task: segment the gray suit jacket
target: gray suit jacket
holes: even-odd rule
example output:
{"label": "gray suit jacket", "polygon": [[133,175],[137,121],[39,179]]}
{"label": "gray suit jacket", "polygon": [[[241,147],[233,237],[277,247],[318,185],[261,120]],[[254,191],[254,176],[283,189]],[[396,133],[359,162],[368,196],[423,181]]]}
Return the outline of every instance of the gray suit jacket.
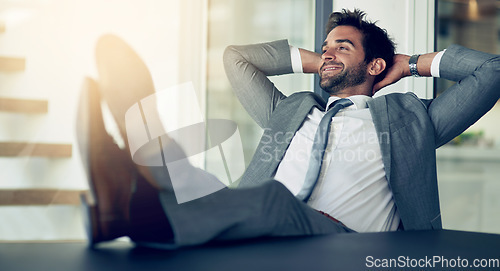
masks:
{"label": "gray suit jacket", "polygon": [[[395,203],[405,230],[438,229],[442,228],[438,194],[435,149],[446,143],[461,133],[492,108],[500,96],[500,57],[468,49],[455,44],[447,49],[441,61],[440,70],[441,77],[458,82],[434,100],[422,100],[412,93],[393,93],[373,99],[368,105],[377,131],[387,179],[393,194]],[[286,40],[268,43],[243,46],[231,46],[226,49],[224,56],[226,72],[236,94],[247,111],[264,130],[264,134],[253,158],[241,180],[240,186],[249,186],[258,185],[272,179],[291,140],[290,136],[296,132],[313,107],[324,109],[325,103],[320,97],[310,92],[300,92],[286,97],[268,80],[267,76],[292,73],[289,46]]]}

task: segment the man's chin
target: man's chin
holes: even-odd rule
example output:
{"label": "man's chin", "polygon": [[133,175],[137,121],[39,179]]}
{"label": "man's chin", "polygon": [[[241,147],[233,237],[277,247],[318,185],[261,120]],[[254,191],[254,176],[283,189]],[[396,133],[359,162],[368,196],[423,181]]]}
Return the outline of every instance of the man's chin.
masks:
{"label": "man's chin", "polygon": [[333,87],[334,84],[333,83],[331,78],[329,77],[327,78],[320,78],[320,82],[319,83],[321,88],[326,91],[326,89]]}
{"label": "man's chin", "polygon": [[338,91],[338,84],[336,84],[330,80],[328,79],[322,79],[320,82],[320,87],[325,91],[330,94],[333,94]]}

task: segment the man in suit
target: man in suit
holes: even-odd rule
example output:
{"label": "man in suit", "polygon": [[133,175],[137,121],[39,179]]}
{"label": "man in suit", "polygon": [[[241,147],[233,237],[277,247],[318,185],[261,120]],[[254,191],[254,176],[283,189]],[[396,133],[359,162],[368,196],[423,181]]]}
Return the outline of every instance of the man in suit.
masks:
{"label": "man in suit", "polygon": [[[462,132],[490,110],[500,96],[500,57],[452,45],[447,51],[411,56],[394,54],[394,46],[384,30],[364,19],[364,12],[343,10],[332,14],[327,26],[327,36],[321,54],[293,47],[285,40],[253,45],[228,47],[224,56],[226,72],[236,94],[247,111],[265,131],[255,154],[241,181],[241,189],[224,189],[202,198],[181,204],[176,202],[164,168],[130,167],[130,162],[122,162],[130,170],[117,177],[101,178],[95,167],[92,181],[97,197],[97,205],[88,209],[92,227],[89,233],[92,244],[128,235],[137,243],[162,247],[172,247],[201,244],[208,241],[273,236],[311,235],[347,232],[441,229],[441,222],[437,184],[435,150]],[[436,99],[423,100],[410,93],[394,93],[372,99],[376,91],[405,77],[412,76],[438,76],[459,82]],[[319,73],[322,88],[331,95],[327,102],[310,92],[297,93],[286,97],[266,77],[293,72]],[[136,182],[135,192],[131,194],[130,187],[117,187],[124,174]],[[186,170],[187,178],[211,178],[205,173],[196,169]],[[344,107],[333,116],[328,115],[330,105],[342,103]],[[326,137],[326,148],[317,151],[316,138]],[[311,174],[312,157],[319,157],[318,173]],[[167,149],[172,153],[182,152],[172,140]],[[112,111],[131,104],[117,102],[110,106]],[[113,150],[101,155],[123,156],[115,146]],[[318,137],[323,122],[331,129]],[[118,198],[115,205],[105,203]]]}

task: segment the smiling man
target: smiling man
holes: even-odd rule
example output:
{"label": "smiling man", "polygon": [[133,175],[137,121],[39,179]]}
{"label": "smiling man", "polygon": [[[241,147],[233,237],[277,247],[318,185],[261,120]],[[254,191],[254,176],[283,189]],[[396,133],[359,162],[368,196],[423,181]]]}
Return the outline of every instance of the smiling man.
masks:
{"label": "smiling man", "polygon": [[[363,12],[343,10],[332,14],[326,28],[327,35],[321,54],[290,46],[286,40],[242,46],[229,46],[224,53],[224,63],[229,80],[237,96],[248,113],[265,131],[249,166],[242,177],[239,189],[224,189],[205,197],[178,205],[171,187],[167,185],[169,176],[162,168],[131,168],[131,161],[110,156],[110,150],[101,154],[100,160],[113,160],[114,164],[105,177],[93,168],[92,186],[97,190],[98,204],[92,208],[90,239],[93,244],[128,234],[137,243],[168,247],[202,244],[209,241],[248,238],[263,236],[289,236],[352,232],[441,229],[441,222],[437,183],[435,149],[457,136],[489,110],[500,97],[500,57],[453,45],[443,52],[411,56],[396,54],[394,44],[383,29],[366,20]],[[394,93],[372,99],[374,93],[404,77],[411,76],[439,76],[459,82],[436,99],[423,100],[411,93]],[[267,77],[294,72],[319,73],[321,87],[331,95],[327,102],[312,92],[299,92],[286,97]],[[121,95],[110,106],[111,112],[119,112],[150,94],[139,88],[136,93]],[[120,176],[109,172],[127,167],[124,178],[134,179],[135,185],[114,180]],[[203,173],[196,169],[186,171],[186,178],[204,178]],[[122,58],[109,58],[102,61],[116,64],[117,69],[130,69],[125,65],[117,64]],[[181,152],[175,142],[170,142],[168,149],[173,152]],[[98,143],[93,146],[99,150],[107,149]],[[119,201],[121,206],[105,208]]]}

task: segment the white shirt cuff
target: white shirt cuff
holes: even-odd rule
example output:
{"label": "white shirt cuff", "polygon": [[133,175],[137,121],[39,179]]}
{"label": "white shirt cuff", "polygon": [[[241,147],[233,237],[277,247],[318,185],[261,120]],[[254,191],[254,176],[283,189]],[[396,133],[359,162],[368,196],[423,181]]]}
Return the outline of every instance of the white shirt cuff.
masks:
{"label": "white shirt cuff", "polygon": [[290,45],[289,44],[291,57],[292,69],[294,73],[303,73],[303,70],[301,58],[299,48]]}
{"label": "white shirt cuff", "polygon": [[434,77],[440,77],[440,70],[439,70],[441,59],[446,49],[442,51],[441,51],[434,57],[432,62],[431,65],[431,76]]}

